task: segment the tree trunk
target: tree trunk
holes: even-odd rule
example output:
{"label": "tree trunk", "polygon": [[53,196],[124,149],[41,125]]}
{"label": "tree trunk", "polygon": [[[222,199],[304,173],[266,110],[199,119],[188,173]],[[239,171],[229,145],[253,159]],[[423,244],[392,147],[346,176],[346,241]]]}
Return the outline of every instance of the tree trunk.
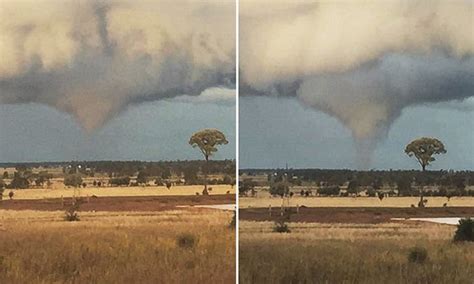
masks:
{"label": "tree trunk", "polygon": [[[420,200],[418,206],[421,207],[425,207],[424,204],[424,199],[423,192],[424,194],[423,184],[421,184],[420,193],[419,192],[420,196]],[[422,164],[422,171],[424,174],[426,165]]]}
{"label": "tree trunk", "polygon": [[208,162],[209,158],[208,155],[205,155],[205,161],[206,159],[204,174],[204,191],[207,192],[208,178]]}

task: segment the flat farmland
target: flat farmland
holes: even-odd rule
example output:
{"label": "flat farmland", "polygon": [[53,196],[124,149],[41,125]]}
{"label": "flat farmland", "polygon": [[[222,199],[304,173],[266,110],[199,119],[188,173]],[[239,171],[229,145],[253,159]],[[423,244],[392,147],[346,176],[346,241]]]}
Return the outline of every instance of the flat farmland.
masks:
{"label": "flat farmland", "polygon": [[[474,217],[474,207],[450,207],[412,208],[390,207],[321,207],[299,208],[298,213],[294,207],[290,209],[293,212],[290,217],[290,222],[327,223],[340,223],[363,224],[374,224],[391,222],[395,218],[400,219],[419,218]],[[275,221],[281,218],[281,213],[280,208],[275,208],[270,211],[266,208],[248,208],[239,210],[239,216],[240,220],[260,221]]]}
{"label": "flat farmland", "polygon": [[233,213],[219,210],[191,208],[156,212],[125,212],[79,212],[80,222],[65,222],[63,211],[28,211],[0,210],[0,283],[184,283],[233,283],[235,279],[235,231],[229,227]]}
{"label": "flat farmland", "polygon": [[[97,187],[75,188],[67,188],[49,189],[37,188],[13,190],[14,194],[14,199],[43,199],[79,196],[84,197],[96,195],[97,197],[116,196],[183,196],[196,195],[198,192],[201,196],[204,186],[202,185],[190,185],[188,186],[173,186],[169,189],[164,186],[125,187]],[[215,195],[228,194],[235,195],[235,186],[233,187],[229,185],[210,185],[211,188],[210,195]],[[3,199],[8,199],[9,190],[8,189],[3,192]]]}
{"label": "flat farmland", "polygon": [[[290,206],[322,207],[410,207],[412,204],[417,205],[419,201],[419,197],[387,197],[382,200],[376,197],[303,197],[295,196],[288,199],[284,198],[285,205],[289,203]],[[266,196],[256,197],[239,197],[239,208],[267,208],[271,205],[273,207],[280,207],[282,204],[282,198]],[[425,199],[428,200],[426,207],[442,207],[446,203],[447,207],[465,207],[474,206],[474,197],[451,197],[449,201],[446,197],[432,197],[426,196]]]}
{"label": "flat farmland", "polygon": [[[182,207],[212,205],[235,204],[235,195],[231,194],[224,194],[224,195],[192,196],[116,196],[94,197],[85,197],[77,198],[80,203],[80,211],[163,211],[176,209]],[[13,210],[34,210],[49,211],[66,210],[73,202],[73,198],[50,198],[48,199],[34,199],[6,200],[0,201],[0,209]]]}

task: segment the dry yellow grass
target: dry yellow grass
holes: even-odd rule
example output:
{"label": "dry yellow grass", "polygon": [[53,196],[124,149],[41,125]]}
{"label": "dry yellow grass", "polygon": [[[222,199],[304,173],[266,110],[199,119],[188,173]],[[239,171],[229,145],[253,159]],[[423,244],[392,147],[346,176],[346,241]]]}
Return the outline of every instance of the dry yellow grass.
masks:
{"label": "dry yellow grass", "polygon": [[414,240],[423,239],[427,241],[440,240],[449,240],[454,234],[455,227],[450,225],[426,223],[393,223],[371,224],[332,224],[310,223],[288,223],[291,233],[289,234],[276,234],[273,232],[274,222],[239,221],[239,227],[240,231],[239,238],[242,242],[259,240],[267,243],[273,239],[298,241],[325,240],[329,239],[334,240],[346,240],[350,241],[361,240],[407,240],[409,239]]}
{"label": "dry yellow grass", "polygon": [[[235,231],[228,227],[232,213],[214,210],[189,211],[185,210],[161,212],[112,212],[80,213],[81,220],[77,222],[69,222],[63,221],[64,212],[10,211],[0,210],[0,283],[187,283],[235,283]],[[196,243],[190,247],[181,246],[176,242],[182,235],[189,235]]]}
{"label": "dry yellow grass", "polygon": [[[421,224],[392,223],[372,225],[338,224],[311,224],[289,223],[290,233],[271,233],[273,224],[269,222],[256,222],[240,221],[239,226],[239,265],[240,283],[462,283],[471,284],[474,277],[474,244],[470,243],[455,244],[451,241],[455,228],[454,226],[427,223]],[[429,258],[421,264],[408,261],[408,254],[414,246],[426,248]]]}
{"label": "dry yellow grass", "polygon": [[[192,185],[188,186],[174,186],[169,190],[163,186],[130,187],[95,187],[75,189],[74,188],[46,189],[29,189],[15,190],[14,199],[37,199],[50,198],[71,197],[75,194],[81,196],[90,196],[94,195],[99,196],[149,196],[184,195],[193,195],[197,192],[201,193],[203,189],[203,185]],[[226,194],[228,190],[231,194],[235,194],[235,187],[231,187],[230,185],[211,185],[212,189],[211,194]],[[3,198],[7,199],[10,190],[5,190],[3,194]]]}
{"label": "dry yellow grass", "polygon": [[[412,204],[417,205],[420,197],[391,197],[385,198],[381,201],[376,197],[297,197],[295,196],[289,199],[291,206],[302,205],[309,207],[410,207]],[[239,197],[239,208],[256,208],[267,207],[270,205],[273,207],[279,207],[282,203],[282,199],[278,197],[273,197],[266,196],[262,197]],[[474,197],[451,197],[449,203],[446,197],[424,197],[428,200],[427,207],[441,207],[444,203],[448,203],[448,206],[465,207],[474,206]]]}

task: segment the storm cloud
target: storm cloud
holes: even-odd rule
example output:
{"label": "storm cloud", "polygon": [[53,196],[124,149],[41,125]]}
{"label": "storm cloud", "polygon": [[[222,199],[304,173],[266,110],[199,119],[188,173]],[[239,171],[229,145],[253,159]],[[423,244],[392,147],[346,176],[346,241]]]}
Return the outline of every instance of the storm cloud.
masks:
{"label": "storm cloud", "polygon": [[404,108],[417,105],[464,101],[474,96],[474,70],[473,1],[467,1],[323,1],[258,1],[242,0],[241,5],[240,61],[241,89],[247,95],[281,96],[295,97],[303,104],[333,116],[350,129],[356,145],[361,168],[369,168],[371,155],[378,142],[386,137],[391,125],[401,114]]}
{"label": "storm cloud", "polygon": [[180,96],[197,96],[209,89],[234,89],[235,82],[235,3],[231,1],[193,1],[189,0],[173,1],[66,1],[52,0],[48,1],[2,1],[0,8],[0,104],[37,103],[48,105],[74,116],[86,131],[95,130],[132,104]]}

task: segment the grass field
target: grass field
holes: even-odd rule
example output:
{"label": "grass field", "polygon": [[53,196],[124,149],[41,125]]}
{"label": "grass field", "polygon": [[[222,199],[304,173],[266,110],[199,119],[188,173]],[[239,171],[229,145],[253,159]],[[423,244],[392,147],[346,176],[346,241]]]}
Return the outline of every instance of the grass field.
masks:
{"label": "grass field", "polygon": [[190,209],[158,212],[80,212],[80,222],[63,222],[64,212],[22,211],[0,210],[0,283],[187,283],[235,283],[235,231],[228,227],[233,213],[224,211],[205,209]]}
{"label": "grass field", "polygon": [[[239,250],[239,263],[240,283],[462,283],[471,284],[474,277],[474,243],[456,244],[450,242],[456,227],[447,225],[420,223],[413,224],[409,223],[364,224],[360,225],[348,224],[289,223],[291,233],[272,233],[272,222],[258,222],[240,221]],[[428,257],[423,263],[413,263],[408,260],[409,250],[416,245],[427,249]]]}
{"label": "grass field", "polygon": [[[385,198],[381,201],[376,197],[296,197],[289,198],[290,206],[303,205],[309,207],[410,207],[412,204],[417,205],[420,197],[391,197]],[[239,197],[239,208],[254,208],[269,207],[270,204],[273,207],[280,207],[282,203],[282,199],[278,197],[271,197],[267,196],[263,197]],[[474,197],[453,197],[448,201],[446,197],[424,197],[428,200],[427,207],[442,207],[445,202],[450,207],[463,207],[474,206]]]}
{"label": "grass field", "polygon": [[[130,187],[95,187],[75,189],[74,188],[46,189],[28,189],[14,190],[14,199],[39,199],[50,198],[71,197],[75,194],[83,197],[95,195],[100,197],[103,196],[156,196],[179,195],[196,195],[196,191],[201,194],[203,189],[203,185],[190,185],[188,186],[174,186],[169,190],[163,186]],[[210,192],[211,195],[220,194],[235,194],[235,185],[233,188],[229,185],[211,185],[212,189]],[[7,199],[10,190],[6,189],[3,194],[3,199]]]}

